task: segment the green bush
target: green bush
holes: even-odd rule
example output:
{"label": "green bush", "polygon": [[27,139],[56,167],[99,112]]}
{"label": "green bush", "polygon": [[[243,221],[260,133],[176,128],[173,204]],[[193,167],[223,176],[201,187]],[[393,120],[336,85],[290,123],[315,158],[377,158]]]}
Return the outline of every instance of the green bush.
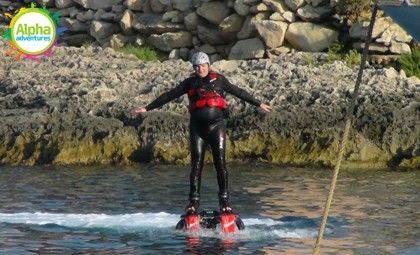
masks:
{"label": "green bush", "polygon": [[344,44],[336,43],[334,43],[329,47],[328,52],[327,62],[342,61],[343,61],[348,65],[346,66],[353,67],[361,64],[361,55],[358,51],[354,49],[348,50],[347,49]]}
{"label": "green bush", "polygon": [[131,54],[135,55],[138,59],[146,61],[155,61],[159,60],[159,57],[157,52],[152,48],[148,46],[142,47],[137,47],[133,45],[129,44],[124,47],[117,50],[127,54]]}
{"label": "green bush", "polygon": [[315,59],[313,55],[309,53],[305,55],[303,59],[304,65],[313,65],[315,63]]}
{"label": "green bush", "polygon": [[410,53],[402,54],[399,60],[401,67],[405,72],[407,76],[415,76],[419,78],[420,78],[420,47],[416,47],[412,49],[412,53]]}
{"label": "green bush", "polygon": [[328,62],[332,62],[342,60],[342,55],[344,51],[344,45],[339,43],[335,43],[331,45],[330,45],[328,49],[328,55],[327,60]]}
{"label": "green bush", "polygon": [[352,49],[344,55],[344,60],[349,67],[360,66],[361,62],[362,55],[356,50],[354,49]]}

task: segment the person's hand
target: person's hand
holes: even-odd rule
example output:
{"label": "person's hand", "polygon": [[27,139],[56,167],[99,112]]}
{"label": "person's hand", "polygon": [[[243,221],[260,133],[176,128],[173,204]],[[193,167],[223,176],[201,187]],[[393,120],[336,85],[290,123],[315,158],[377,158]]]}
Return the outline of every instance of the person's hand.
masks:
{"label": "person's hand", "polygon": [[263,112],[266,113],[270,112],[272,108],[272,107],[266,104],[262,103],[261,103],[260,107]]}
{"label": "person's hand", "polygon": [[131,112],[131,115],[134,117],[136,117],[141,114],[147,112],[147,109],[144,107],[136,107],[138,108],[134,108]]}

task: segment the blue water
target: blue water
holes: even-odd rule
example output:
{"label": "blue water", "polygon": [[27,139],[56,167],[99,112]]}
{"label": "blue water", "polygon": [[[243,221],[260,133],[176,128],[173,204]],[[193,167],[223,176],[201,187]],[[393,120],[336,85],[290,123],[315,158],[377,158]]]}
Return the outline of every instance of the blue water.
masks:
{"label": "blue water", "polygon": [[397,23],[402,27],[419,42],[420,40],[420,6],[404,6],[380,5],[380,8],[385,11],[385,13],[391,17],[393,21]]}
{"label": "blue water", "polygon": [[[188,167],[157,165],[139,165],[131,167],[95,167],[75,168],[53,167],[0,167],[0,254],[274,254],[310,254],[317,232],[331,172],[326,170],[284,168],[262,165],[230,166],[230,186],[233,206],[240,214],[246,226],[246,230],[233,234],[224,234],[217,230],[201,230],[195,234],[174,230],[188,198]],[[345,171],[341,174],[322,249],[323,254],[419,254],[420,227],[418,214],[420,202],[419,195],[419,172],[359,171]],[[206,166],[203,176],[202,193],[202,208],[217,209],[217,189],[215,173],[211,166]]]}

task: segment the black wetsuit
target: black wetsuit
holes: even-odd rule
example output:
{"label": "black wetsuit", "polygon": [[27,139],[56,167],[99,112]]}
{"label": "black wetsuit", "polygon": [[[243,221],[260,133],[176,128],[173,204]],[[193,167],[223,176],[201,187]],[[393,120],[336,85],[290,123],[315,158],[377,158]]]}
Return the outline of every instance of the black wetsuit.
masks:
{"label": "black wetsuit", "polygon": [[[223,109],[216,107],[204,107],[193,110],[191,114],[189,129],[190,129],[191,169],[190,180],[190,193],[189,195],[190,201],[199,201],[200,197],[201,174],[202,170],[206,146],[209,145],[212,151],[214,165],[217,172],[217,178],[219,189],[219,203],[228,202],[229,197],[228,190],[228,173],[225,164],[226,127],[224,121],[226,114]],[[215,92],[224,97],[226,92],[234,95],[256,106],[260,106],[261,102],[257,100],[244,90],[230,83],[223,75],[217,74],[216,79],[210,79],[209,75],[203,78],[196,76],[189,77],[183,81],[176,87],[160,96],[151,103],[145,107],[148,111],[159,107],[184,94],[193,89],[203,89]]]}

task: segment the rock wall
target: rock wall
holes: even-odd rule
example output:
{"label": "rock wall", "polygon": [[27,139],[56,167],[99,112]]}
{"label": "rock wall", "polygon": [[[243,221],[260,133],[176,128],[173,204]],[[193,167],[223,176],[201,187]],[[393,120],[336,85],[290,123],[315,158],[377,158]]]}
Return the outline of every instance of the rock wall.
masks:
{"label": "rock wall", "polygon": [[[26,61],[16,61],[6,58],[0,62],[0,164],[81,164],[146,162],[155,161],[183,164],[189,164],[187,98],[182,97],[157,110],[146,113],[143,118],[132,118],[129,113],[134,107],[145,105],[190,75],[192,70],[189,63],[179,60],[170,60],[163,62],[144,62],[115,51],[111,48],[89,47],[57,47],[51,57],[40,62]],[[257,108],[230,96],[226,97],[230,108],[230,116],[228,120],[227,161],[241,161],[250,160],[300,166],[332,166],[335,161],[340,133],[343,127],[344,116],[357,75],[357,69],[351,69],[342,62],[326,63],[326,54],[299,53],[287,54],[270,59],[218,61],[212,66],[224,74],[231,82],[243,88],[273,107],[273,111],[268,114],[260,114]],[[364,72],[355,120],[344,160],[344,166],[373,168],[399,165],[414,169],[420,168],[419,120],[420,82],[416,77],[406,78],[403,72],[399,73],[392,69],[376,69],[369,67]]]}
{"label": "rock wall", "polygon": [[[200,50],[210,54],[213,62],[220,59],[254,59],[283,54],[294,50],[316,52],[323,51],[340,38],[350,37],[357,49],[362,47],[366,35],[368,22],[352,25],[334,11],[337,0],[231,0],[225,1],[193,0],[41,0],[40,3],[61,14],[59,25],[70,29],[62,39],[68,45],[79,46],[88,41],[95,41],[104,46],[121,47],[128,43],[140,46],[147,44],[169,54],[170,58],[188,59],[191,50]],[[372,52],[383,54],[399,54],[411,51],[409,45],[413,38],[388,18],[383,17],[377,21],[374,32],[375,43],[370,47]],[[1,11],[11,11],[29,1],[3,1],[0,4]]]}

